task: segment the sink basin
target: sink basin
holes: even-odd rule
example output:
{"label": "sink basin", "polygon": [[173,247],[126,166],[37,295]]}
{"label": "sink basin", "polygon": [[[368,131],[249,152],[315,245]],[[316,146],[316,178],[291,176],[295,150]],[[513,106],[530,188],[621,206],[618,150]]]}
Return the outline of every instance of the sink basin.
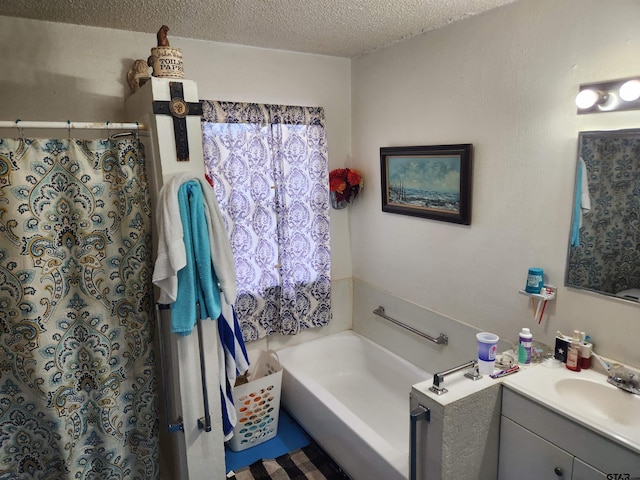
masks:
{"label": "sink basin", "polygon": [[567,407],[578,409],[602,419],[616,424],[640,428],[640,396],[629,393],[607,383],[602,383],[587,379],[573,378],[565,378],[556,382],[555,387],[556,391],[567,403]]}

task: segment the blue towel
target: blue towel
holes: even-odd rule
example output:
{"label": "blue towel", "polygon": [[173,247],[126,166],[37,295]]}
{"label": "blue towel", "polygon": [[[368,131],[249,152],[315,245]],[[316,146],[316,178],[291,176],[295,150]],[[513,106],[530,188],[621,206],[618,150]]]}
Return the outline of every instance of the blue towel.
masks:
{"label": "blue towel", "polygon": [[[184,335],[190,334],[197,320],[201,318],[208,318],[215,320],[219,317],[221,310],[220,296],[217,278],[212,264],[208,231],[208,227],[204,210],[203,195],[200,183],[191,179],[180,186],[178,192],[178,201],[183,229],[184,242],[187,261],[185,266],[177,273],[178,283],[178,293],[171,309],[172,332]],[[200,311],[196,312],[196,303],[200,304]]]}
{"label": "blue towel", "polygon": [[237,415],[235,412],[235,408],[233,400],[232,388],[227,378],[225,382],[225,388],[221,384],[220,386],[221,408],[224,439],[226,441],[233,437],[233,431],[237,421]]}
{"label": "blue towel", "polygon": [[224,349],[226,360],[225,364],[227,371],[227,376],[235,378],[238,374],[243,373],[248,369],[249,364],[248,357],[242,334],[235,311],[232,307],[232,319],[228,320],[222,315],[219,316],[218,328],[222,346]]}
{"label": "blue towel", "polygon": [[590,210],[590,202],[588,186],[587,170],[586,165],[583,159],[579,157],[576,176],[576,183],[574,205],[573,219],[571,235],[571,246],[580,246],[580,231],[582,224],[583,214]]}
{"label": "blue towel", "polygon": [[578,164],[576,178],[576,182],[574,204],[573,220],[571,242],[571,246],[580,246],[579,237],[579,233],[581,221],[581,202],[582,180],[582,169],[580,164]]}
{"label": "blue towel", "polygon": [[224,355],[225,376],[224,389],[221,381],[221,398],[224,436],[226,440],[230,439],[237,420],[233,397],[233,388],[237,375],[246,371],[249,366],[249,361],[235,309],[232,307],[231,319],[221,314],[218,320],[218,329],[221,345]]}

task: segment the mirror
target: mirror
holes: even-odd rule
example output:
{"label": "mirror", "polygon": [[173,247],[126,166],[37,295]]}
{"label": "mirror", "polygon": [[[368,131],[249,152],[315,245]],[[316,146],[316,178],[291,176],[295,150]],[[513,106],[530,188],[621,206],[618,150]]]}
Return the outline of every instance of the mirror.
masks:
{"label": "mirror", "polygon": [[629,130],[580,132],[579,139],[573,211],[565,279],[565,286],[587,290],[640,303],[640,128]]}

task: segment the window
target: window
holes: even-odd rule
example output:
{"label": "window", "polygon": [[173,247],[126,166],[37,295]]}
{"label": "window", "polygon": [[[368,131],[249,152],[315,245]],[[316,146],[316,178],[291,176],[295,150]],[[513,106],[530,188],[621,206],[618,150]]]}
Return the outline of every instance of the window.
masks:
{"label": "window", "polygon": [[330,269],[328,168],[324,113],[322,108],[300,107],[205,101],[202,124],[206,173],[212,182],[231,240],[238,280],[238,297],[235,305],[245,341],[251,341],[274,333],[295,334],[304,329],[326,325],[330,319]]}

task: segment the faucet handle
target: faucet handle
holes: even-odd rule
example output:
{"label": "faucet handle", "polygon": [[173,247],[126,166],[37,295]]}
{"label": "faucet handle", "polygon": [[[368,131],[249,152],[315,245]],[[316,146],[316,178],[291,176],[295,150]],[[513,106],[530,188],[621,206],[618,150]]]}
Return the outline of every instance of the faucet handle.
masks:
{"label": "faucet handle", "polygon": [[622,382],[628,376],[629,370],[624,366],[618,363],[614,363],[610,368],[608,374],[609,378],[617,379]]}
{"label": "faucet handle", "polygon": [[640,388],[638,382],[638,372],[619,364],[615,364],[610,369],[607,381],[613,385],[628,392],[636,394],[640,394]]}

